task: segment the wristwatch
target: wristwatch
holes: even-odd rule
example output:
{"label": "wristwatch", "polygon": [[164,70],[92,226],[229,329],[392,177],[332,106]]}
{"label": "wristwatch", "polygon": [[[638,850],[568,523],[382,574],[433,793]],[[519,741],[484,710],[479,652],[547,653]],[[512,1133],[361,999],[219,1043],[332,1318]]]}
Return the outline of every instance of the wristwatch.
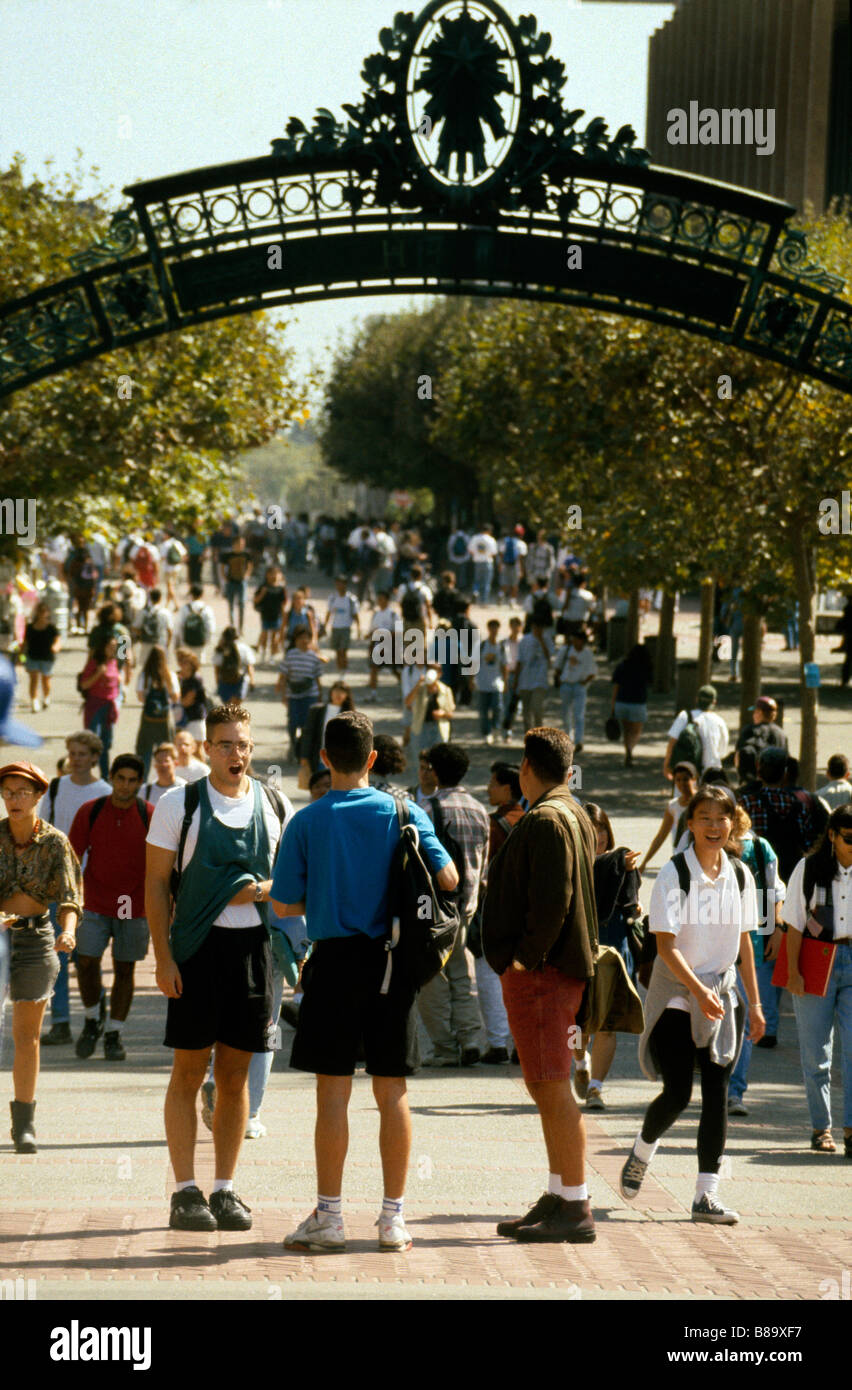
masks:
{"label": "wristwatch", "polygon": [[262,903],[264,890],[262,881],[257,881],[255,891],[254,902],[257,904]]}

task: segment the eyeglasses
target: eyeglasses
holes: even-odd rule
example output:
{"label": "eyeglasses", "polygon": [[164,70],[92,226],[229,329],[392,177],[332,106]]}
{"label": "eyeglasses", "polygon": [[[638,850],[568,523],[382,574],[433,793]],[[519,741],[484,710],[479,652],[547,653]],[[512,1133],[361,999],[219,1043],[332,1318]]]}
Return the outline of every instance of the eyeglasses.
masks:
{"label": "eyeglasses", "polygon": [[235,750],[241,756],[250,752],[254,746],[252,742],[242,741],[235,743],[231,741],[220,741],[211,743],[211,747],[221,750],[227,756],[231,755]]}
{"label": "eyeglasses", "polygon": [[17,789],[2,788],[2,793],[3,799],[8,801],[31,797],[35,795],[41,796],[40,790],[34,786]]}

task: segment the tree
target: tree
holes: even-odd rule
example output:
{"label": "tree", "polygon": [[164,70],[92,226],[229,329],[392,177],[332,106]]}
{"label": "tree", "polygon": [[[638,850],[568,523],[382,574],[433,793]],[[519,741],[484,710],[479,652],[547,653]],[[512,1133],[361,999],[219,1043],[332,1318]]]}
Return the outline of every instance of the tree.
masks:
{"label": "tree", "polygon": [[[230,491],[240,485],[238,454],[273,437],[303,405],[302,393],[292,378],[284,327],[259,314],[197,326],[115,352],[24,388],[0,404],[0,474],[10,483],[22,479],[37,502],[39,535],[58,529],[100,530],[111,536],[132,526],[165,522],[182,524],[196,514],[207,517],[230,504]],[[68,270],[61,262],[103,234],[107,224],[105,192],[80,201],[80,173],[27,184],[20,156],[0,177],[0,257],[11,297],[22,294]]]}

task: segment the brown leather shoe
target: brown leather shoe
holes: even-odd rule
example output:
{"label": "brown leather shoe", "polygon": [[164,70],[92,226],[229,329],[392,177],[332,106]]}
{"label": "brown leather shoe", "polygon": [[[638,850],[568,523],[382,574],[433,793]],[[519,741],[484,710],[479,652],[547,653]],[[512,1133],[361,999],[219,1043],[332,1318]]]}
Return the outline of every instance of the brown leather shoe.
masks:
{"label": "brown leather shoe", "polygon": [[558,1206],[536,1224],[521,1226],[515,1238],[521,1243],[593,1243],[596,1238],[595,1226],[589,1199],[569,1201],[559,1197]]}
{"label": "brown leather shoe", "polygon": [[523,1227],[536,1224],[554,1211],[557,1205],[562,1200],[555,1194],[547,1192],[542,1194],[535,1204],[525,1216],[500,1222],[496,1228],[497,1234],[503,1236],[516,1236],[519,1230]]}

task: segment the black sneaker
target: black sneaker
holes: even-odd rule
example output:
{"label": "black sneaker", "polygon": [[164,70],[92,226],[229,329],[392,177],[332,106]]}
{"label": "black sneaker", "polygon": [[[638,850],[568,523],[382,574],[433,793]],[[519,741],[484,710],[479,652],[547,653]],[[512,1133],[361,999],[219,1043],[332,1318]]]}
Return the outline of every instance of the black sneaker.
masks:
{"label": "black sneaker", "polygon": [[217,1221],[199,1188],[195,1185],[172,1194],[171,1200],[169,1226],[173,1229],[188,1231],[212,1231],[217,1229]]}
{"label": "black sneaker", "polygon": [[462,1050],[460,1064],[461,1067],[469,1067],[478,1064],[480,1061],[481,1054],[479,1049],[475,1047],[469,1047]]}
{"label": "black sneaker", "polygon": [[66,1044],[70,1044],[73,1040],[69,1021],[53,1023],[49,1031],[41,1036],[40,1041],[41,1046],[49,1046]]}
{"label": "black sneaker", "polygon": [[496,1230],[498,1235],[505,1236],[515,1236],[522,1227],[535,1224],[543,1219],[556,1209],[560,1199],[558,1195],[547,1192],[542,1194],[527,1214],[523,1217],[504,1221],[497,1224]]}
{"label": "black sneaker", "polygon": [[84,1059],[90,1057],[94,1052],[98,1041],[103,1031],[103,1022],[99,1019],[86,1018],[83,1030],[77,1041],[75,1050],[78,1058]]}
{"label": "black sneaker", "polygon": [[105,1033],[104,1038],[104,1056],[106,1060],[119,1061],[125,1060],[127,1055],[121,1040],[121,1034],[117,1031],[113,1030]]}
{"label": "black sneaker", "polygon": [[252,1226],[252,1219],[249,1208],[245,1205],[233,1190],[221,1190],[212,1194],[209,1200],[209,1207],[219,1230],[249,1230]]}

